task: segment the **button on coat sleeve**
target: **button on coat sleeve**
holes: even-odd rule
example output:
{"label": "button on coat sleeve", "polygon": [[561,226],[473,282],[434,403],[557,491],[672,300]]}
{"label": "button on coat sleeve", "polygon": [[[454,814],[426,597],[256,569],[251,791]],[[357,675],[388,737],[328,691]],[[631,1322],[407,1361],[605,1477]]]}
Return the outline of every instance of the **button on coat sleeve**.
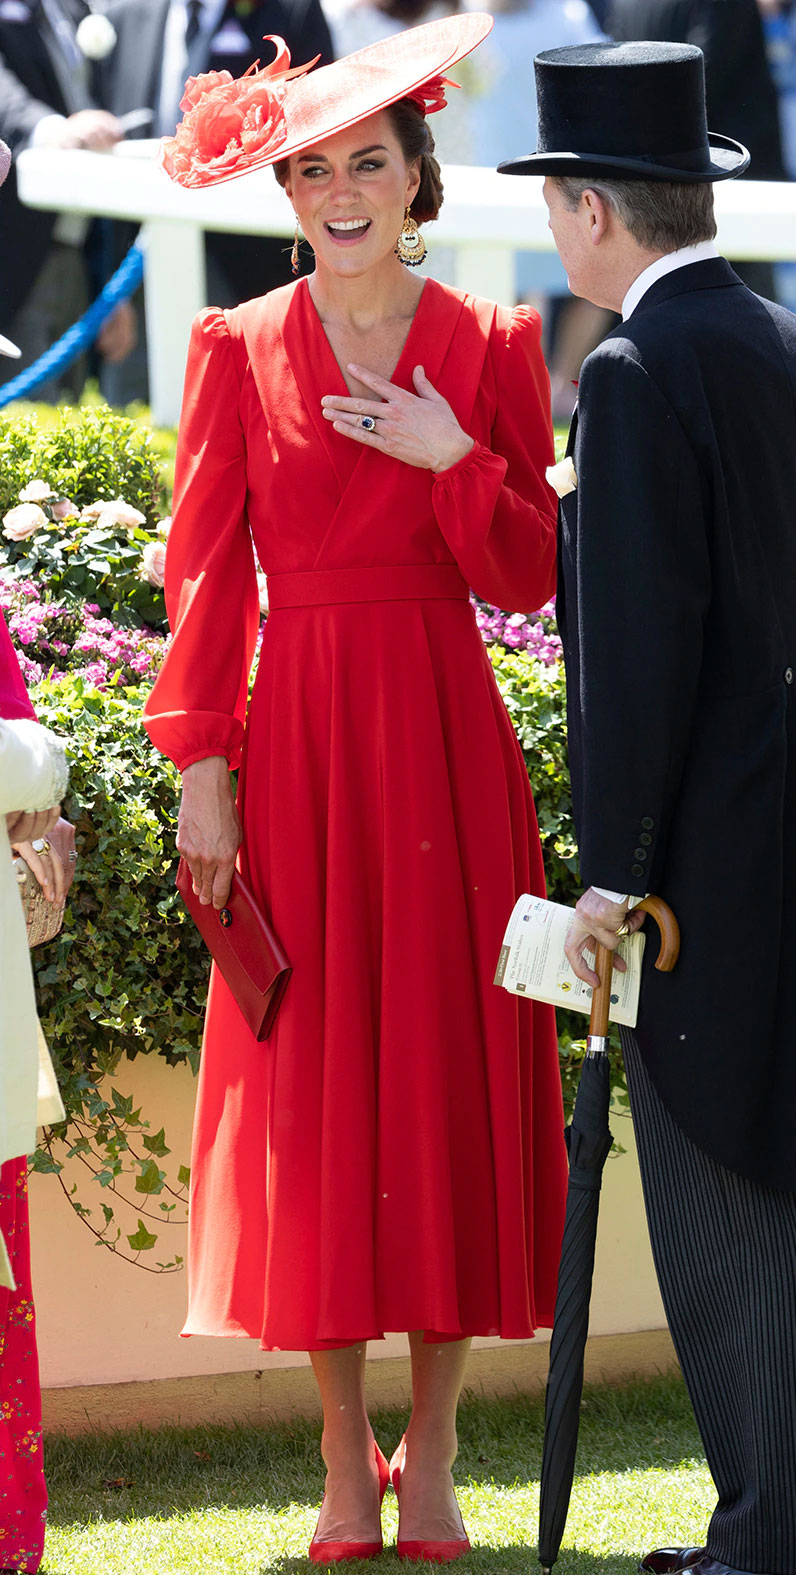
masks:
{"label": "button on coat sleeve", "polygon": [[436,477],[433,489],[433,504],[438,524],[467,581],[479,597],[507,611],[532,612],[548,601],[555,588],[556,531],[556,497],[543,478],[554,457],[550,409],[549,379],[541,351],[539,314],[521,306],[512,313],[510,328],[495,353],[497,400],[489,447],[477,442],[465,458]]}
{"label": "button on coat sleeve", "polygon": [[239,387],[226,320],[221,312],[208,309],[195,320],[190,344],[176,458],[173,521],[168,541],[165,579],[166,601],[173,638],[166,660],[145,708],[145,725],[153,743],[181,769],[203,757],[225,755],[232,769],[239,763],[246,709],[248,681],[260,620],[253,549],[246,514],[246,443],[239,416]]}

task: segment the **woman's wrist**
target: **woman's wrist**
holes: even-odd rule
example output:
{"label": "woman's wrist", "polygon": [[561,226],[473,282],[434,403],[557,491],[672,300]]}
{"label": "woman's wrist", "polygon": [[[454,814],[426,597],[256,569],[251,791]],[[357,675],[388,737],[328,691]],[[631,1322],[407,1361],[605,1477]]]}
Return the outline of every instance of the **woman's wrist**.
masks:
{"label": "woman's wrist", "polygon": [[452,442],[451,446],[446,451],[431,467],[434,474],[439,474],[452,468],[466,458],[475,446],[475,440],[462,432],[458,441]]}
{"label": "woman's wrist", "polygon": [[196,760],[184,768],[181,774],[183,790],[190,792],[194,789],[204,790],[209,785],[222,782],[229,779],[229,765],[225,755],[213,755]]}

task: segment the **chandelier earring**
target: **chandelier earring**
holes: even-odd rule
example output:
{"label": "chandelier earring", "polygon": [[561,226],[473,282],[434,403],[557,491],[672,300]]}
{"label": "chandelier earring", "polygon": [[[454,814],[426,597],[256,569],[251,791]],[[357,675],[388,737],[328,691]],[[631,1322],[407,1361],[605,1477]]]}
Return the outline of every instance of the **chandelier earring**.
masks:
{"label": "chandelier earring", "polygon": [[403,225],[395,247],[395,253],[403,264],[409,267],[419,266],[427,256],[427,246],[415,220],[411,215],[409,206],[407,206]]}
{"label": "chandelier earring", "polygon": [[293,245],[291,253],[291,269],[294,276],[298,276],[300,269],[299,240],[299,224],[298,217],[296,217],[295,231]]}

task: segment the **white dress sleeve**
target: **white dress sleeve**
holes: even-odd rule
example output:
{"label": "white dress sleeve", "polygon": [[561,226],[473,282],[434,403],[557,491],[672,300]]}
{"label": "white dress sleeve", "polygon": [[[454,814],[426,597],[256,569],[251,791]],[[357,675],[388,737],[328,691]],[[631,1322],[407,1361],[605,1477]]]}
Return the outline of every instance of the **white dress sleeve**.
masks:
{"label": "white dress sleeve", "polygon": [[68,783],[68,768],[63,743],[49,730],[30,718],[12,721],[0,720],[0,813],[39,812],[61,801]]}

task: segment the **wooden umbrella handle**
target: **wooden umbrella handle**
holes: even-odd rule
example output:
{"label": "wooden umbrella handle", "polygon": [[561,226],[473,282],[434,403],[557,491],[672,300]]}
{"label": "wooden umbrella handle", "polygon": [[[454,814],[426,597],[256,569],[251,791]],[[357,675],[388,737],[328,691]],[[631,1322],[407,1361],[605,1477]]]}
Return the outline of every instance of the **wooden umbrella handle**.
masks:
{"label": "wooden umbrella handle", "polygon": [[655,964],[656,970],[668,972],[672,971],[679,957],[680,945],[680,934],[678,922],[672,910],[662,898],[650,895],[643,899],[632,911],[642,911],[648,913],[658,925],[661,941],[658,957]]}
{"label": "wooden umbrella handle", "polygon": [[[678,923],[672,910],[664,900],[656,896],[649,896],[634,906],[633,912],[645,912],[654,919],[659,929],[661,944],[655,966],[660,971],[672,971],[678,959],[680,947],[680,935]],[[598,943],[596,950],[595,969],[601,981],[599,987],[593,991],[589,1030],[589,1038],[606,1038],[608,1031],[613,969],[613,952]]]}

